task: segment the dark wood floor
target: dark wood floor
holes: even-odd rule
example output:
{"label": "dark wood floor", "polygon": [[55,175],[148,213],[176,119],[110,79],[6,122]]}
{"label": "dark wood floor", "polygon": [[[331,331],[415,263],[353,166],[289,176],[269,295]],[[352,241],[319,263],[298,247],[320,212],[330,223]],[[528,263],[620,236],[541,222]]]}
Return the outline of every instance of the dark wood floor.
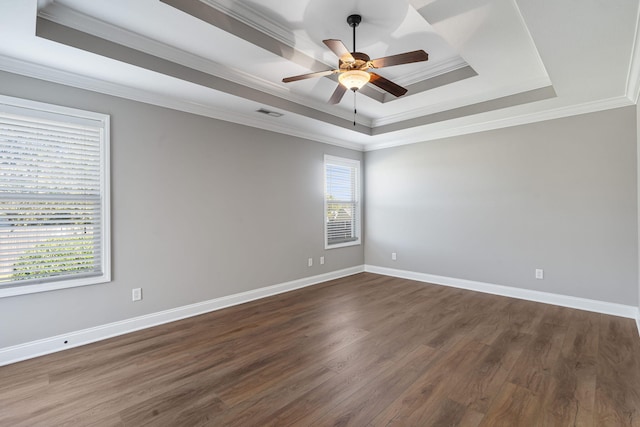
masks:
{"label": "dark wood floor", "polygon": [[0,368],[0,426],[62,425],[253,426],[328,425],[379,426],[640,426],[640,338],[632,320],[365,273]]}

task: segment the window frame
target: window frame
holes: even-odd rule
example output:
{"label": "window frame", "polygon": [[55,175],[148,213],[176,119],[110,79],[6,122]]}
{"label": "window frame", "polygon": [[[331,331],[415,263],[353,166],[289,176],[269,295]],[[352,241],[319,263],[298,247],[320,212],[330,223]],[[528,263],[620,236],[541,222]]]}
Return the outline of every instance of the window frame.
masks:
{"label": "window frame", "polygon": [[[362,237],[361,238],[362,222],[361,208],[362,202],[362,172],[360,160],[353,159],[324,154],[323,170],[324,198],[323,208],[324,246],[325,250],[361,245]],[[327,212],[328,208],[327,187],[327,165],[332,165],[355,168],[355,190],[354,194],[355,210],[355,228],[354,233],[356,237],[354,240],[343,242],[330,244],[328,240],[328,229]]]}
{"label": "window frame", "polygon": [[10,282],[0,285],[0,298],[98,284],[111,282],[111,235],[110,172],[110,116],[106,114],[93,112],[34,101],[0,95],[0,113],[16,114],[34,119],[62,121],[76,124],[81,123],[90,124],[100,130],[100,207],[102,218],[100,225],[102,235],[101,244],[101,274],[81,277],[49,277],[20,281]]}

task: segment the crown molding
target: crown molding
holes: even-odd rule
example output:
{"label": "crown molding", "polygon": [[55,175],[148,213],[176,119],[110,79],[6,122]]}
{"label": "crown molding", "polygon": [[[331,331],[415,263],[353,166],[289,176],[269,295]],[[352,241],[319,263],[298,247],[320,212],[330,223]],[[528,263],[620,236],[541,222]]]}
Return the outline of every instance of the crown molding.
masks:
{"label": "crown molding", "polygon": [[218,0],[199,0],[203,3],[271,37],[287,45],[292,48],[296,48],[296,40],[290,36],[291,32],[285,27],[261,13],[254,8],[242,2]]}
{"label": "crown molding", "polygon": [[464,67],[468,66],[470,65],[459,56],[453,56],[437,63],[432,66],[409,73],[403,74],[403,76],[399,78],[394,78],[394,82],[402,86],[408,86],[422,81],[431,79],[440,75],[457,70]]}
{"label": "crown molding", "polygon": [[506,87],[501,87],[492,91],[490,95],[483,94],[459,99],[459,104],[455,105],[440,103],[410,110],[373,120],[372,128],[379,127],[432,114],[479,103],[507,96],[521,93],[551,85],[549,78],[538,78],[517,85]]}
{"label": "crown molding", "polygon": [[116,83],[44,66],[5,56],[0,54],[0,70],[24,76],[82,89],[185,112],[265,130],[359,151],[363,151],[363,145],[337,138],[333,138],[284,125],[275,121],[277,119],[256,115],[243,114],[212,106],[205,105],[186,100]]}
{"label": "crown molding", "polygon": [[38,16],[44,19],[118,44],[187,66],[217,77],[228,79],[232,77],[240,80],[243,85],[249,86],[255,89],[277,91],[279,96],[286,93],[281,87],[270,81],[253,76],[241,70],[225,66],[218,63],[133,32],[87,15],[57,3],[53,4],[38,12]]}
{"label": "crown molding", "polygon": [[402,142],[398,140],[367,144],[363,151],[372,151],[451,137],[510,127],[567,117],[634,105],[626,96],[617,97],[560,107],[498,119],[484,120],[469,124],[454,124],[469,118],[452,119],[450,125],[447,129],[425,132],[424,127],[417,127],[410,133],[403,134]]}

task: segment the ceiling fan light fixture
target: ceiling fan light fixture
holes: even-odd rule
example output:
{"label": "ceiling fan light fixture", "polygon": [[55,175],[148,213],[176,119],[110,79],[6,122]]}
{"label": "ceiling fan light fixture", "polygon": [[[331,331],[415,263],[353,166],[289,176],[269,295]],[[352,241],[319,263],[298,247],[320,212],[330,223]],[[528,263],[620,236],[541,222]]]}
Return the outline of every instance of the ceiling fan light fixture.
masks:
{"label": "ceiling fan light fixture", "polygon": [[359,70],[350,70],[344,72],[340,74],[338,78],[340,83],[348,89],[356,91],[363,87],[367,83],[370,81],[370,75],[368,72]]}

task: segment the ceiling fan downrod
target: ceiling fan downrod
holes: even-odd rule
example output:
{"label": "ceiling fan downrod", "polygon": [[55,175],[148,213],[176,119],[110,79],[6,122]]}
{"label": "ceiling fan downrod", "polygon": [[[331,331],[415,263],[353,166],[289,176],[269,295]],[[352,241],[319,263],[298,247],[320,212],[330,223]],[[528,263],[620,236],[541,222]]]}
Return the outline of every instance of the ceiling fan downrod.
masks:
{"label": "ceiling fan downrod", "polygon": [[356,27],[361,23],[362,19],[361,15],[355,14],[354,14],[347,17],[347,23],[352,27],[353,31],[353,52],[356,52]]}

